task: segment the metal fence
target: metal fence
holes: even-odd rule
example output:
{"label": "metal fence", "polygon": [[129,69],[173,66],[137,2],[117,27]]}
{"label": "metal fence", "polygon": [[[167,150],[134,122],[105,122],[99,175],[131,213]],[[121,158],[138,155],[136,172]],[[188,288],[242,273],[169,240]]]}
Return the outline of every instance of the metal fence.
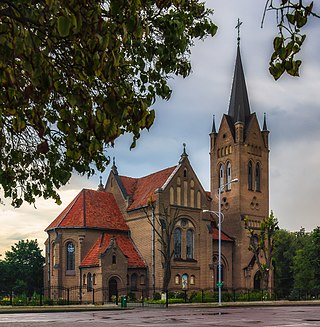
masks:
{"label": "metal fence", "polygon": [[[218,291],[210,289],[195,289],[183,290],[176,288],[172,288],[164,292],[158,288],[153,292],[148,292],[144,289],[131,290],[126,288],[117,290],[115,294],[111,292],[108,288],[92,288],[89,290],[80,286],[68,287],[52,287],[39,290],[34,292],[33,296],[27,296],[24,294],[16,294],[12,291],[8,293],[0,292],[0,305],[31,305],[35,306],[54,305],[89,304],[107,304],[112,303],[123,306],[168,306],[174,303],[211,303],[218,302]],[[222,289],[222,302],[241,302],[277,300],[318,300],[320,297],[320,289],[307,290],[305,289],[295,289],[291,291],[289,296],[284,297],[275,290],[232,289]]]}

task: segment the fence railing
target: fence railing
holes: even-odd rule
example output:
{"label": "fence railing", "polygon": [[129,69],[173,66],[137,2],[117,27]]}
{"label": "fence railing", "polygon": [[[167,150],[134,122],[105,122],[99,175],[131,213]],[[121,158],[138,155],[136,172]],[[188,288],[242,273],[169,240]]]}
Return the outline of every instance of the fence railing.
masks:
{"label": "fence railing", "polygon": [[[125,288],[123,289],[111,290],[107,288],[92,288],[89,290],[80,286],[72,287],[51,287],[42,289],[34,292],[33,296],[28,296],[24,294],[16,294],[12,291],[8,293],[0,290],[0,305],[31,305],[35,306],[52,305],[91,304],[107,304],[113,303],[117,305],[124,305],[123,301],[125,298],[125,306],[141,306],[156,305],[167,306],[174,303],[211,303],[218,302],[218,294],[217,290],[207,289],[188,289],[182,290],[179,288],[172,288],[164,292],[158,288],[153,294],[143,289],[138,289],[132,290]],[[232,289],[222,289],[222,302],[238,302],[261,301],[273,300],[274,301],[286,299],[291,300],[316,300],[320,299],[320,289],[307,290],[303,289],[295,289],[291,291],[289,296],[284,297],[275,290]]]}

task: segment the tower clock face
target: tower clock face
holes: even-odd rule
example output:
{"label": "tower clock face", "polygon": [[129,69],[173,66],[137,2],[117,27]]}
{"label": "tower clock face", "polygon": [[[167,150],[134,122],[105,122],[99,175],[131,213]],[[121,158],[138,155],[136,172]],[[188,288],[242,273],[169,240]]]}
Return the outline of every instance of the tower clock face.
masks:
{"label": "tower clock face", "polygon": [[68,251],[69,253],[73,253],[75,249],[73,244],[71,243],[69,243],[68,246]]}

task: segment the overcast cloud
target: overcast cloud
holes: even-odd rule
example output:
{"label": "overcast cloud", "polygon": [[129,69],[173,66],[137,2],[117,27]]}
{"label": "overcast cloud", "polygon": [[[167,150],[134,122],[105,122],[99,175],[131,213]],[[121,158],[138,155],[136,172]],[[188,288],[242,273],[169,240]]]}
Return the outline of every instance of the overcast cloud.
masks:
{"label": "overcast cloud", "polygon": [[[173,90],[173,94],[170,102],[158,101],[155,106],[156,112],[156,122],[149,132],[143,132],[135,150],[129,151],[131,136],[125,136],[116,141],[115,148],[110,150],[109,155],[116,158],[116,164],[120,174],[135,177],[140,177],[161,169],[177,164],[183,149],[182,143],[187,143],[187,152],[192,165],[205,189],[209,190],[209,135],[212,124],[212,115],[215,114],[218,129],[222,116],[228,109],[236,52],[236,26],[238,16],[243,23],[241,30],[241,52],[252,113],[256,112],[261,126],[263,119],[263,113],[267,112],[267,122],[270,133],[270,208],[279,219],[280,227],[289,230],[297,230],[302,226],[309,230],[319,225],[318,210],[319,212],[318,197],[320,193],[320,173],[318,168],[320,164],[320,131],[319,127],[320,115],[320,91],[319,84],[320,74],[318,33],[320,22],[316,20],[307,30],[308,35],[302,55],[303,63],[300,78],[285,77],[276,83],[268,72],[268,64],[272,49],[272,41],[276,29],[273,13],[268,14],[264,28],[260,28],[261,19],[265,2],[253,0],[240,1],[236,0],[213,1],[208,0],[207,5],[216,10],[213,19],[219,25],[218,35],[203,42],[197,42],[192,54],[193,73],[186,79],[175,78],[170,82]],[[20,239],[38,239],[41,247],[46,237],[44,230],[82,188],[96,188],[99,182],[99,174],[89,180],[75,175],[69,184],[60,191],[64,205],[58,207],[51,201],[38,200],[36,209],[26,204],[19,209],[12,209],[8,204],[0,208],[0,254]],[[104,183],[110,171],[108,167],[103,176]]]}

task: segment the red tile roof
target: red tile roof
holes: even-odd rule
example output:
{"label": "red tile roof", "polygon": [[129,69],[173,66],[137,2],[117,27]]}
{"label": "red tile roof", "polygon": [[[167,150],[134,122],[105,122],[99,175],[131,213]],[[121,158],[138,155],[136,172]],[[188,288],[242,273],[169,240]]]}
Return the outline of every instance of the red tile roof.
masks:
{"label": "red tile roof", "polygon": [[[212,237],[214,240],[218,240],[219,238],[218,228],[217,228],[213,226],[212,229]],[[234,240],[231,238],[226,234],[222,231],[221,232],[221,241],[228,241],[232,242]]]}
{"label": "red tile roof", "polygon": [[100,255],[104,253],[107,249],[110,244],[112,238],[115,238],[116,243],[123,253],[128,259],[128,267],[135,267],[142,268],[147,266],[136,249],[132,241],[127,234],[117,234],[103,233],[98,239],[81,263],[81,267],[90,266],[99,266],[99,261]]}
{"label": "red tile roof", "polygon": [[132,202],[128,209],[129,210],[135,209],[143,206],[147,205],[148,199],[151,193],[152,195],[156,189],[162,187],[168,179],[176,167],[175,166],[157,172],[147,176],[139,178],[133,178],[125,176],[120,176],[122,182],[125,189],[128,194],[132,198]]}
{"label": "red tile roof", "polygon": [[67,207],[62,212],[46,229],[46,231],[53,228],[62,227],[87,227],[128,231],[129,229],[117,204],[113,195],[113,194],[107,192],[83,189]]}

